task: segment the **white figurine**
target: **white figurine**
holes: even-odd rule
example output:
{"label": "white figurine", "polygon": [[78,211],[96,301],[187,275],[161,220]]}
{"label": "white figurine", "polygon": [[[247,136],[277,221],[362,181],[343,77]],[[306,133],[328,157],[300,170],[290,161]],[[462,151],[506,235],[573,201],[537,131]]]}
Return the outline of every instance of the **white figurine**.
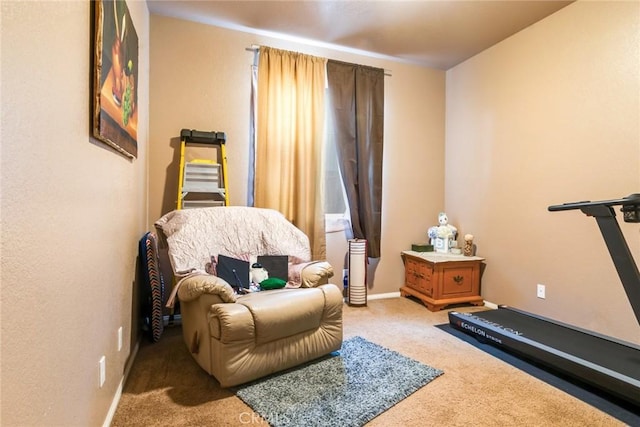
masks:
{"label": "white figurine", "polygon": [[252,283],[258,285],[269,277],[266,269],[262,267],[262,265],[258,263],[254,263],[251,267],[250,275]]}
{"label": "white figurine", "polygon": [[431,244],[434,245],[436,252],[448,253],[451,246],[451,242],[455,240],[457,235],[457,228],[452,225],[448,224],[448,215],[444,212],[439,212],[438,219],[439,225],[437,226],[430,227],[428,231],[428,236],[431,240]]}

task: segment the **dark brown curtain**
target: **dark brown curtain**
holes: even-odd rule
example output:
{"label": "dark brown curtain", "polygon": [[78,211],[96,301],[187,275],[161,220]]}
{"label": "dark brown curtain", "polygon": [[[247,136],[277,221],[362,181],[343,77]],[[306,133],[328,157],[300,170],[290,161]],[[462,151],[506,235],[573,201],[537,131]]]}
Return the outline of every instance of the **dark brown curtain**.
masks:
{"label": "dark brown curtain", "polygon": [[333,138],[336,145],[340,170],[346,191],[354,238],[367,239],[368,257],[380,258],[383,140],[384,98],[384,70],[375,68],[329,60],[327,64],[327,73],[329,100],[329,117],[333,125],[328,137]]}

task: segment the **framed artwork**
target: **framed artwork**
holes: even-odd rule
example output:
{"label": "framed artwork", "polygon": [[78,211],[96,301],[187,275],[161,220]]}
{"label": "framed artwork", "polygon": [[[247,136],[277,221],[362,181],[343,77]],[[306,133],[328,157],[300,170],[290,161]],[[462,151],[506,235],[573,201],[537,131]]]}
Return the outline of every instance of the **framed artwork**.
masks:
{"label": "framed artwork", "polygon": [[131,158],[137,157],[138,98],[138,38],[126,2],[122,0],[95,0],[94,5],[94,31],[93,62],[94,66],[93,75],[92,131],[95,138],[107,144],[121,153]]}

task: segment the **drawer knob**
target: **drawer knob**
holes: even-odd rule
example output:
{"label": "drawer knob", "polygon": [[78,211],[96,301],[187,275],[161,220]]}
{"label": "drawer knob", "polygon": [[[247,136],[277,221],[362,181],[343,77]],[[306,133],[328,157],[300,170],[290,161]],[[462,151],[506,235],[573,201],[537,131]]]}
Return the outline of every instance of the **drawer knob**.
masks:
{"label": "drawer knob", "polygon": [[463,283],[464,277],[459,275],[455,276],[454,275],[453,280],[459,285]]}

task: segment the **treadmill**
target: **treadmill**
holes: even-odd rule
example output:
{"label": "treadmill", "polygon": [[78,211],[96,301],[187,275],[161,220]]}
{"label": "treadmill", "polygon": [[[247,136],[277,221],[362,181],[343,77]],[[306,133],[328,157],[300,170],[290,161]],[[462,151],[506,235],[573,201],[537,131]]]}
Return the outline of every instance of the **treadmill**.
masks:
{"label": "treadmill", "polygon": [[[506,306],[499,306],[498,309],[474,313],[449,312],[448,317],[451,326],[485,343],[491,344],[518,357],[532,361],[600,390],[640,408],[640,346]],[[578,209],[588,216],[595,217],[635,315],[640,325],[640,273],[617,221],[613,206],[621,205],[624,222],[640,223],[640,193],[614,200],[573,202],[547,207],[551,212]]]}

